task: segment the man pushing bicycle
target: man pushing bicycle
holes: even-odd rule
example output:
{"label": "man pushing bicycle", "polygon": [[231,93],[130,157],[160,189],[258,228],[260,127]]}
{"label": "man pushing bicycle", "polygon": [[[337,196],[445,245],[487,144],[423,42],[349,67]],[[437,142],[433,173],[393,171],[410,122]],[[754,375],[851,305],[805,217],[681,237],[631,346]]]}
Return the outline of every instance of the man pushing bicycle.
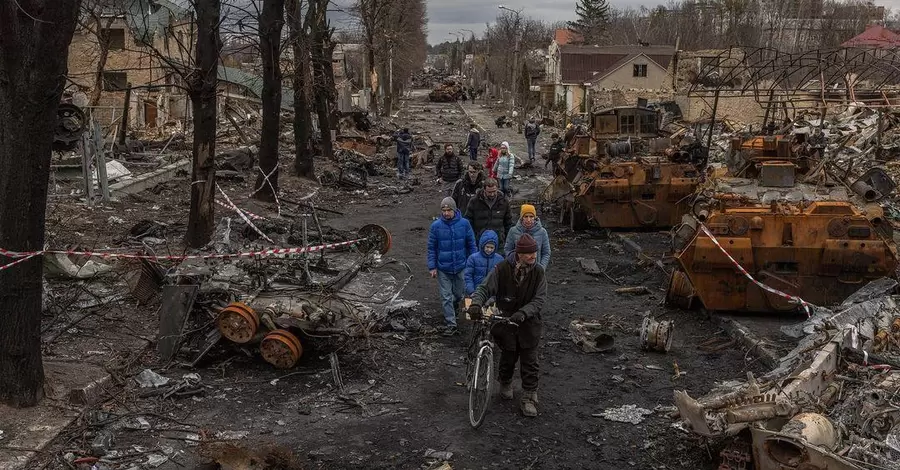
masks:
{"label": "man pushing bicycle", "polygon": [[512,383],[516,362],[520,362],[520,370],[523,392],[520,408],[526,417],[537,417],[539,368],[538,359],[538,346],[542,332],[541,311],[547,295],[547,286],[544,270],[537,262],[537,242],[528,234],[523,234],[516,243],[514,252],[508,254],[505,260],[496,266],[471,297],[472,303],[468,310],[469,317],[478,321],[482,315],[482,306],[493,297],[502,316],[509,316],[509,323],[496,323],[490,331],[501,350],[498,378],[501,386],[501,397],[506,400],[514,399]]}

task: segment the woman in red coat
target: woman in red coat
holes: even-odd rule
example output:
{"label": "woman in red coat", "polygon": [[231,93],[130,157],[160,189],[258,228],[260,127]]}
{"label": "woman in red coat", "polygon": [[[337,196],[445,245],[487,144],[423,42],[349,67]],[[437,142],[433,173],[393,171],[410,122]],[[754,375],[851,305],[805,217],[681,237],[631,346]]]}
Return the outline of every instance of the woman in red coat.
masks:
{"label": "woman in red coat", "polygon": [[490,178],[496,179],[496,174],[493,169],[496,161],[499,157],[499,150],[494,147],[489,148],[489,153],[485,161],[484,167],[486,168]]}

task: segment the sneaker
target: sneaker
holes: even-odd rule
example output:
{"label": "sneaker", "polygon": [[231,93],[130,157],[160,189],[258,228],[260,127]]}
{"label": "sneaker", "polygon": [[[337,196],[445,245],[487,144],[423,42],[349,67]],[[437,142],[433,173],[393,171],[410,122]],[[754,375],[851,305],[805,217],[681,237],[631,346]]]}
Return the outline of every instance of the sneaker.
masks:
{"label": "sneaker", "polygon": [[536,392],[525,392],[523,395],[520,406],[521,406],[521,410],[524,416],[529,417],[536,417],[538,413],[536,406],[536,398],[537,400]]}
{"label": "sneaker", "polygon": [[442,334],[444,335],[442,336],[449,337],[454,336],[458,334],[458,330],[456,326],[450,326],[446,327]]}
{"label": "sneaker", "polygon": [[504,383],[500,382],[500,395],[503,400],[512,400],[514,396],[513,390],[512,383]]}

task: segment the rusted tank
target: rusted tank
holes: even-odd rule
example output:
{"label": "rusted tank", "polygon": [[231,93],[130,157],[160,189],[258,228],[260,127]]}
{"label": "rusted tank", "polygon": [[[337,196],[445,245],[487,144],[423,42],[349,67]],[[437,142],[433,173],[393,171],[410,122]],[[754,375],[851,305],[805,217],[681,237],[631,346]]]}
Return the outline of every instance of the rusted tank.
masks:
{"label": "rusted tank", "polygon": [[[669,281],[667,302],[683,307],[699,304],[712,311],[782,312],[798,309],[798,303],[777,292],[799,297],[812,304],[825,306],[837,304],[871,280],[893,275],[897,266],[897,251],[888,222],[884,220],[881,208],[865,201],[842,184],[815,186],[798,183],[788,186],[781,185],[786,179],[783,162],[773,161],[760,164],[762,180],[738,178],[720,178],[713,181],[713,188],[694,201],[691,213],[673,232],[673,243],[679,265]],[[771,290],[766,289],[750,280],[747,274]]]}
{"label": "rusted tank", "polygon": [[434,102],[453,102],[459,100],[462,94],[462,87],[454,81],[446,81],[429,93],[429,101]]}
{"label": "rusted tank", "polygon": [[590,170],[575,182],[574,203],[575,211],[583,212],[592,226],[611,228],[671,227],[680,222],[682,215],[690,210],[691,197],[700,181],[700,172],[691,164],[672,163],[664,157],[642,157],[634,161],[605,164],[586,165]]}
{"label": "rusted tank", "polygon": [[544,192],[544,201],[560,208],[560,222],[569,222],[574,230],[590,226],[607,228],[665,228],[674,226],[690,208],[690,201],[701,179],[701,169],[705,165],[706,151],[698,145],[688,148],[673,147],[670,139],[659,137],[659,111],[643,106],[608,108],[593,114],[588,129],[573,127],[566,134],[567,152],[562,164],[556,171],[557,176]]}
{"label": "rusted tank", "polygon": [[797,174],[804,175],[814,166],[814,162],[820,156],[810,149],[806,141],[806,135],[801,133],[790,135],[763,135],[755,136],[745,139],[736,136],[731,139],[727,163],[731,174],[738,177],[757,178],[762,168],[762,164],[775,161],[788,162],[795,166]]}

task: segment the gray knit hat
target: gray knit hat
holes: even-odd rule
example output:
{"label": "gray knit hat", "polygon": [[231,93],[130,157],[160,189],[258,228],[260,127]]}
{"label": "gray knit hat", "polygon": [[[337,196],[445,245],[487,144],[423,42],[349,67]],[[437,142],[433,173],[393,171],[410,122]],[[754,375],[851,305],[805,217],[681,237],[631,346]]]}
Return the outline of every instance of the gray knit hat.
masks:
{"label": "gray knit hat", "polygon": [[441,203],[441,210],[447,209],[448,208],[452,210],[457,210],[457,206],[453,198],[449,197],[444,197]]}

